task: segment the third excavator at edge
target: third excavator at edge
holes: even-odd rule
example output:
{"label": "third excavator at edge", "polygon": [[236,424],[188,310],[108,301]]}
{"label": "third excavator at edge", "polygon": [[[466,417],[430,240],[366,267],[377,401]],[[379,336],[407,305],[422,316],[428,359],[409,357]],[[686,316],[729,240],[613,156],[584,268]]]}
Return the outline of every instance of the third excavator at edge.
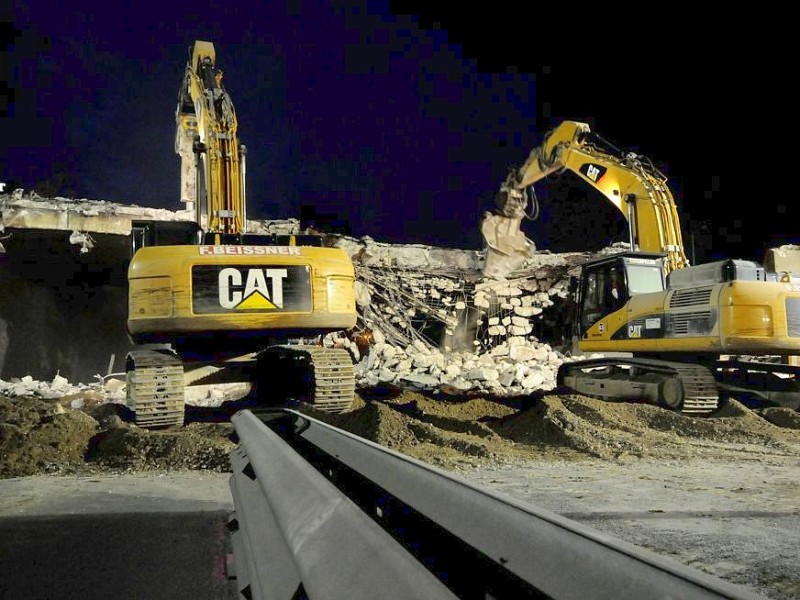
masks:
{"label": "third excavator at edge", "polygon": [[[586,123],[565,121],[549,132],[520,169],[512,171],[498,192],[498,212],[486,215],[481,226],[487,248],[486,276],[507,277],[530,255],[531,245],[519,229],[527,204],[526,189],[550,175],[568,170],[602,193],[628,220],[631,250],[585,262],[573,282],[575,305],[572,326],[574,351],[585,357],[565,362],[558,371],[557,382],[580,393],[612,400],[645,401],[688,414],[710,414],[716,410],[723,395],[732,394],[752,402],[800,408],[800,259],[796,248],[769,249],[765,266],[750,260],[728,259],[691,267],[684,251],[678,214],[666,177],[645,158],[632,153],[621,153],[594,135]],[[599,353],[603,358],[585,358],[586,353]]]}

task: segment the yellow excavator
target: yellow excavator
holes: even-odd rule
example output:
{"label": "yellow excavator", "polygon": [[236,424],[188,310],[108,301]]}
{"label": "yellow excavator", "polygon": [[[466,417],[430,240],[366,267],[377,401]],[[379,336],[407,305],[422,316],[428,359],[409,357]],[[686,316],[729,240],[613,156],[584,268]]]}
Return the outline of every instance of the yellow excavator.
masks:
{"label": "yellow excavator", "polygon": [[[525,214],[528,188],[552,174],[569,171],[602,193],[629,220],[630,250],[600,257],[582,264],[573,284],[575,303],[572,325],[577,354],[599,353],[601,357],[566,361],[559,369],[557,383],[585,394],[612,400],[642,400],[688,414],[713,414],[723,396],[731,394],[751,402],[800,408],[800,370],[796,358],[800,353],[800,248],[772,249],[768,255],[769,270],[755,261],[728,259],[691,267],[684,251],[678,214],[666,177],[645,158],[632,153],[621,153],[592,133],[587,123],[565,121],[549,132],[520,169],[513,170],[498,191],[498,211],[486,217],[481,225],[487,249],[485,275],[507,278],[531,253],[519,240],[527,240],[519,230],[520,216]],[[508,232],[509,243],[498,231]]]}
{"label": "yellow excavator", "polygon": [[236,114],[218,67],[212,42],[195,41],[180,88],[176,116],[176,152],[181,158],[181,199],[196,218],[185,221],[134,221],[132,228],[132,256],[128,271],[129,294],[128,335],[141,348],[129,352],[126,359],[127,403],[140,427],[159,427],[184,423],[185,385],[241,379],[255,384],[259,401],[271,404],[311,403],[321,410],[340,412],[350,408],[354,399],[354,365],[350,355],[345,349],[324,347],[320,342],[326,333],[350,329],[356,322],[354,266],[342,249],[325,247],[318,235],[260,235],[247,233],[245,173],[246,148],[238,139]]}

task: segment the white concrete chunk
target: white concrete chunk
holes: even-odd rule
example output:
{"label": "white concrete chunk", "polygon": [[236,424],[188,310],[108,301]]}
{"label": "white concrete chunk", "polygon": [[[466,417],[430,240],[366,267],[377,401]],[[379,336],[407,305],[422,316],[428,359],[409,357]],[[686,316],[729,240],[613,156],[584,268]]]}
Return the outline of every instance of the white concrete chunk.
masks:
{"label": "white concrete chunk", "polygon": [[444,368],[444,373],[447,377],[452,378],[458,377],[462,373],[462,369],[457,365],[453,364],[449,364]]}
{"label": "white concrete chunk", "polygon": [[395,372],[387,368],[381,368],[377,375],[380,380],[384,382],[389,383],[395,380],[397,376]]}
{"label": "white concrete chunk", "polygon": [[533,389],[537,389],[543,384],[545,380],[543,376],[539,373],[532,373],[524,379],[521,383],[522,388],[528,390]]}
{"label": "white concrete chunk", "polygon": [[513,346],[510,350],[510,357],[521,362],[531,362],[536,360],[537,355],[537,351],[535,348],[528,346]]}
{"label": "white concrete chunk", "polygon": [[493,368],[495,365],[495,361],[490,355],[486,354],[482,354],[482,355],[478,357],[474,364],[479,367]]}
{"label": "white concrete chunk", "polygon": [[410,371],[412,367],[412,361],[409,359],[402,360],[393,367],[397,373]]}
{"label": "white concrete chunk", "polygon": [[376,369],[380,364],[380,357],[378,353],[373,350],[375,349],[371,349],[367,355],[366,368],[370,370]]}
{"label": "white concrete chunk", "polygon": [[489,308],[490,304],[489,298],[486,293],[481,292],[477,292],[473,298],[473,302],[476,307],[485,308]]}
{"label": "white concrete chunk", "polygon": [[489,352],[490,356],[497,357],[508,356],[510,352],[509,346],[505,344],[501,344],[491,349]]}
{"label": "white concrete chunk", "polygon": [[414,349],[423,354],[430,354],[430,349],[425,343],[418,339],[415,339],[412,343]]}
{"label": "white concrete chunk", "polygon": [[439,379],[430,375],[420,374],[408,374],[399,378],[400,382],[411,386],[418,389],[428,390],[438,388],[439,384]]}
{"label": "white concrete chunk", "polygon": [[420,354],[413,357],[412,362],[414,368],[419,369],[426,369],[430,368],[433,363],[431,355]]}
{"label": "white concrete chunk", "polygon": [[514,313],[521,317],[529,317],[535,315],[534,308],[529,305],[527,306],[518,306],[514,308]]}
{"label": "white concrete chunk", "polygon": [[443,382],[452,387],[464,392],[471,390],[475,388],[475,384],[461,377],[454,377],[456,378],[444,380]]}
{"label": "white concrete chunk", "polygon": [[516,376],[515,369],[512,367],[508,367],[499,375],[499,384],[504,388],[508,387],[512,385],[514,381]]}
{"label": "white concrete chunk", "polygon": [[496,369],[486,368],[479,368],[470,370],[466,375],[466,379],[474,381],[486,381],[495,380],[499,377],[499,373]]}
{"label": "white concrete chunk", "polygon": [[361,281],[356,278],[355,285],[355,290],[356,302],[359,307],[364,308],[370,306],[371,302],[371,294],[367,285]]}

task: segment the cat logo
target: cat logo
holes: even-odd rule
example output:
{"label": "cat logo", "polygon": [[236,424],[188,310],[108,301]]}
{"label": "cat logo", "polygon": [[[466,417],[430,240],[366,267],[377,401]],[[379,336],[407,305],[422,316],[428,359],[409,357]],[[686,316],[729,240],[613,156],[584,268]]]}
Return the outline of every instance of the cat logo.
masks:
{"label": "cat logo", "polygon": [[641,338],[641,331],[642,325],[628,325],[628,338]]}
{"label": "cat logo", "polygon": [[607,170],[607,168],[603,166],[590,163],[586,163],[581,166],[579,170],[586,178],[595,183],[597,183],[603,176]]}
{"label": "cat logo", "polygon": [[220,270],[218,278],[219,304],[222,308],[231,309],[270,309],[283,308],[283,284],[288,275],[286,268],[248,268],[245,275],[238,269],[229,267]]}

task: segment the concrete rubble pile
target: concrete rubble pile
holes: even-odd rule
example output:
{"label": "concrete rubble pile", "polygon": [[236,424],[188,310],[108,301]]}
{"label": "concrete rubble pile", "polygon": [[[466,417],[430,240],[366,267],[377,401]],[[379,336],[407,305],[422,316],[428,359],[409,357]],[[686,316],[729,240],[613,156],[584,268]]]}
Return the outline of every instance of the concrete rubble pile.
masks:
{"label": "concrete rubble pile", "polygon": [[105,401],[124,402],[124,381],[118,377],[108,377],[96,376],[97,381],[90,384],[72,384],[64,377],[57,373],[51,381],[38,381],[29,375],[19,378],[12,378],[9,382],[0,378],[0,394],[14,397],[33,396],[45,399],[58,399],[71,396],[77,396],[72,402],[72,408],[82,408],[84,400],[80,396],[85,392],[93,392],[99,394]]}
{"label": "concrete rubble pile", "polygon": [[35,380],[30,376],[25,376],[21,378],[15,378],[10,381],[5,381],[0,378],[0,394],[5,394],[11,396],[37,396],[46,399],[58,398],[73,393],[80,391],[86,387],[82,385],[77,386],[70,384],[66,378],[56,374],[53,380],[49,382]]}
{"label": "concrete rubble pile", "polygon": [[484,392],[500,396],[516,395],[555,388],[558,365],[569,359],[536,336],[536,331],[547,309],[567,298],[568,273],[576,255],[535,254],[512,279],[498,280],[482,277],[482,252],[436,248],[418,245],[393,245],[378,243],[366,237],[359,240],[340,238],[334,243],[347,251],[354,261],[357,277],[358,335],[331,335],[326,338],[326,344],[343,346],[352,352],[357,362],[357,385],[362,386],[389,384],[404,388],[455,393]]}

